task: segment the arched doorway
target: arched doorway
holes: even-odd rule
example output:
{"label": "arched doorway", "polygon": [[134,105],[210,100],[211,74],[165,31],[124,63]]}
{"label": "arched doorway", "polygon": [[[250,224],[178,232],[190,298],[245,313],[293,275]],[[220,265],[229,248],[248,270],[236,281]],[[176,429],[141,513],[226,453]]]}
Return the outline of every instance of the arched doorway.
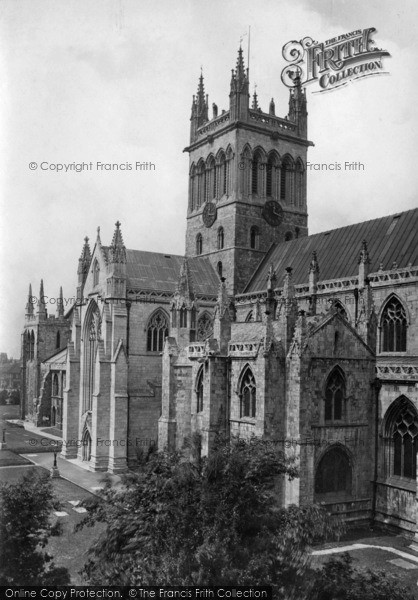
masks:
{"label": "arched doorway", "polygon": [[85,461],[90,461],[91,457],[91,450],[92,442],[90,434],[88,430],[85,430],[85,431],[82,438],[82,460]]}
{"label": "arched doorway", "polygon": [[315,501],[336,501],[352,496],[352,469],[348,455],[344,448],[339,446],[335,446],[327,451],[320,460],[317,467],[315,477]]}

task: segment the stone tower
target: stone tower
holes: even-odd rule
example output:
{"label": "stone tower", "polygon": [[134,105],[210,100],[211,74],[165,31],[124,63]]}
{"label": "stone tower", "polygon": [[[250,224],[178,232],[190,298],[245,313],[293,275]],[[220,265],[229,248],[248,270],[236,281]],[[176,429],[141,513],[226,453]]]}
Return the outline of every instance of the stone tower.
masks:
{"label": "stone tower", "polygon": [[269,103],[269,112],[262,112],[255,92],[250,108],[249,73],[244,64],[243,53],[240,47],[236,67],[232,70],[229,99],[229,110],[222,110],[218,115],[218,107],[214,103],[212,119],[208,118],[208,97],[205,93],[203,75],[200,76],[197,95],[193,97],[191,117],[190,143],[186,150],[190,156],[188,212],[187,217],[186,256],[204,255],[209,258],[221,277],[226,277],[229,295],[242,292],[250,277],[272,244],[307,235],[306,172],[306,156],[308,146],[306,96],[298,77],[290,94],[288,115],[284,118],[276,117],[274,99]]}
{"label": "stone tower", "polygon": [[[43,361],[67,346],[69,331],[68,322],[64,315],[64,304],[62,287],[57,298],[44,295],[44,285],[41,279],[39,297],[32,296],[32,286],[29,284],[29,291],[25,314],[25,321],[21,345],[22,368],[21,397],[21,419],[28,418],[37,425],[48,424],[46,420],[49,414],[48,408],[40,405],[39,396],[41,384],[41,377],[40,366]],[[48,315],[47,304],[54,306],[57,315]]]}

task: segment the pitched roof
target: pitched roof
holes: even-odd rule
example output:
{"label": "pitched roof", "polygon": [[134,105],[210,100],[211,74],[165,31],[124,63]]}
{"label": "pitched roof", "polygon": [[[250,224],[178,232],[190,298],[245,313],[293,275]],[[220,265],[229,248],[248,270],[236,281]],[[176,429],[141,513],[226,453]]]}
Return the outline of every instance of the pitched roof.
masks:
{"label": "pitched roof", "polygon": [[[179,278],[184,256],[164,254],[137,250],[127,250],[127,290],[136,289],[163,292],[175,292]],[[208,259],[203,257],[188,258],[188,264],[196,295],[212,296],[216,297],[219,285],[219,279],[214,269]]]}
{"label": "pitched roof", "polygon": [[272,263],[279,279],[287,266],[293,268],[293,282],[298,285],[308,282],[308,273],[313,251],[316,251],[320,270],[319,280],[323,281],[355,276],[358,272],[358,261],[363,239],[366,240],[370,259],[370,272],[377,272],[381,264],[384,270],[390,270],[395,261],[400,268],[418,264],[418,209],[413,209],[408,211],[304,237],[272,246],[245,288],[243,293],[248,293],[265,290],[269,268]]}

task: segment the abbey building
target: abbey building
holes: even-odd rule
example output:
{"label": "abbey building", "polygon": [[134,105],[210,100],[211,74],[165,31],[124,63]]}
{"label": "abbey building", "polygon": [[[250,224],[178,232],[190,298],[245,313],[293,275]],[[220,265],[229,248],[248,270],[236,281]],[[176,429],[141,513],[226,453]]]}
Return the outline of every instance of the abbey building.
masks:
{"label": "abbey building", "polygon": [[173,450],[184,448],[192,438],[203,454],[209,453],[218,433],[243,437],[262,436],[277,444],[300,464],[300,479],[282,482],[282,504],[321,502],[350,520],[376,519],[414,534],[417,529],[418,351],[418,209],[309,236],[308,229],[306,178],[308,141],[306,95],[297,78],[291,91],[287,116],[279,117],[272,99],[267,112],[259,108],[256,93],[249,102],[249,76],[240,50],[231,78],[228,110],[210,109],[202,75],[192,103],[190,138],[187,149],[190,157],[185,257],[126,248],[118,221],[110,245],[102,243],[99,230],[92,246],[86,237],[78,264],[77,303],[65,314],[61,300],[55,317],[47,314],[42,283],[39,303],[33,306],[30,289],[22,338],[23,376],[22,416],[62,434],[64,458],[77,461],[92,470],[122,472],[137,462],[139,454],[152,445]]}

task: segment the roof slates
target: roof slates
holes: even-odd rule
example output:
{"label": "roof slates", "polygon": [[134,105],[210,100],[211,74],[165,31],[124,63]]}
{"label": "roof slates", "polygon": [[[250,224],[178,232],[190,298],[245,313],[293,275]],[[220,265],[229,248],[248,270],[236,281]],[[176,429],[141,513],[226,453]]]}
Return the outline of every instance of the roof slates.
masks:
{"label": "roof slates", "polygon": [[[405,212],[317,234],[278,244],[271,250],[246,287],[243,293],[248,293],[265,290],[269,266],[273,264],[279,279],[287,266],[293,267],[293,282],[299,285],[308,282],[308,272],[313,250],[316,251],[320,269],[320,280],[330,280],[356,276],[358,272],[358,260],[363,239],[366,240],[371,261],[370,272],[378,271],[381,262],[385,270],[390,269],[395,261],[400,269],[411,264],[415,266],[418,260],[418,208]],[[389,229],[396,218],[396,224],[388,235]]]}

